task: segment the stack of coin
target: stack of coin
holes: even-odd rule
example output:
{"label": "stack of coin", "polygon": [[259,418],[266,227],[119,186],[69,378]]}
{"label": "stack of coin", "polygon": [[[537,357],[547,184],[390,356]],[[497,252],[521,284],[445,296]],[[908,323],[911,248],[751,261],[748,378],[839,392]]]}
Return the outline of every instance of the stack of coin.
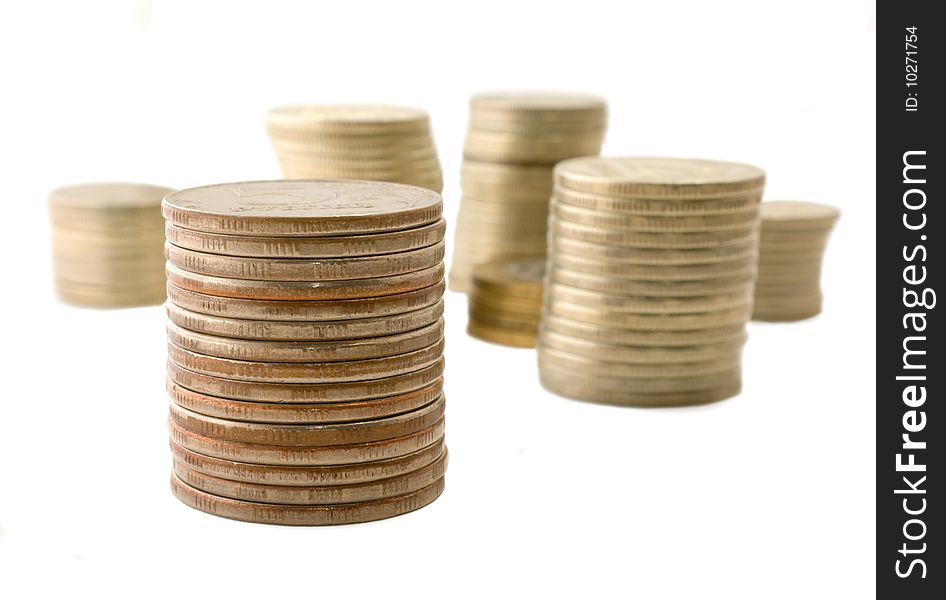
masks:
{"label": "stack of coin", "polygon": [[474,337],[491,342],[514,347],[531,348],[535,346],[541,309],[542,291],[542,282],[545,271],[545,256],[536,256],[519,259],[501,259],[481,264],[474,269],[472,287],[469,297],[469,310],[468,333]]}
{"label": "stack of coin", "polygon": [[545,254],[548,205],[552,187],[552,169],[555,163],[566,158],[599,154],[606,126],[606,104],[601,98],[583,95],[556,93],[485,93],[474,96],[470,103],[470,119],[461,174],[462,193],[450,279],[450,289],[463,292],[471,291],[473,269],[477,264],[494,259]]}
{"label": "stack of coin", "polygon": [[420,109],[373,105],[294,105],[273,109],[267,115],[267,128],[284,176],[288,179],[327,178],[384,181],[420,186],[439,192],[443,186],[442,173],[432,137],[427,113]]}
{"label": "stack of coin", "polygon": [[106,308],[160,304],[165,298],[163,219],[160,210],[161,199],[172,190],[158,186],[122,183],[99,183],[69,186],[53,191],[49,198],[49,207],[52,224],[53,259],[56,290],[61,299],[71,304]]}
{"label": "stack of coin", "polygon": [[241,520],[290,525],[340,524],[380,519],[414,510],[435,500],[443,490],[445,469],[443,371],[444,222],[440,195],[427,189],[388,183],[352,181],[278,181],[224,184],[179,191],[164,199],[167,242],[170,427],[174,467],[172,490],[181,501],[204,512]]}
{"label": "stack of coin", "polygon": [[710,161],[662,158],[591,158],[568,160],[557,165],[550,221],[550,245],[538,353],[541,382],[550,391],[585,401],[642,406],[663,406],[705,403],[733,396],[741,390],[741,352],[746,339],[745,325],[750,316],[758,246],[759,203],[764,183],[764,172],[749,165]]}
{"label": "stack of coin", "polygon": [[761,219],[759,261],[752,319],[762,321],[794,321],[813,317],[822,311],[822,294],[820,286],[822,259],[829,235],[841,213],[834,207],[817,203],[790,201],[763,202],[760,209]]}

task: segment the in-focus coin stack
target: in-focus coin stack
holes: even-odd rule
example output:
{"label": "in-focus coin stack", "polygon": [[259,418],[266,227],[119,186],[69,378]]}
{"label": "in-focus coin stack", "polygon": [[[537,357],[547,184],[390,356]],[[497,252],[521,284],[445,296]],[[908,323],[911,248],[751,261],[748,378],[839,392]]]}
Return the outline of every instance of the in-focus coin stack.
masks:
{"label": "in-focus coin stack", "polygon": [[469,316],[467,332],[472,336],[490,342],[514,347],[531,348],[535,346],[541,309],[543,276],[545,272],[545,255],[515,259],[500,259],[478,265],[474,271],[468,306]]}
{"label": "in-focus coin stack", "polygon": [[97,183],[63,187],[52,192],[48,198],[52,227],[53,261],[56,291],[61,299],[71,304],[104,308],[152,305],[163,303],[165,295],[163,218],[160,209],[161,199],[172,190],[152,185],[121,183]]}
{"label": "in-focus coin stack", "polygon": [[441,192],[443,185],[441,168],[432,137],[427,113],[419,109],[378,105],[291,105],[270,110],[267,117],[267,128],[285,179],[351,179],[393,182],[414,185]]}
{"label": "in-focus coin stack", "polygon": [[828,205],[794,201],[772,201],[763,203],[760,210],[761,218],[759,261],[752,319],[762,321],[793,321],[811,318],[822,311],[821,270],[823,257],[830,233],[840,215],[840,211]]}
{"label": "in-focus coin stack", "polygon": [[225,184],[179,191],[166,197],[162,210],[167,220],[169,430],[174,461],[171,489],[181,501],[200,510],[232,519],[290,525],[342,524],[380,519],[415,510],[435,500],[443,490],[447,456],[444,444],[443,348],[444,230],[440,195],[418,187],[376,182],[343,181],[280,181]]}
{"label": "in-focus coin stack", "polygon": [[538,352],[541,382],[552,392],[584,401],[643,406],[667,406],[711,402],[735,395],[741,390],[741,352],[746,339],[745,325],[750,316],[758,243],[758,208],[764,184],[763,170],[736,163],[680,159],[595,157],[565,161],[556,166],[550,221],[550,244]]}
{"label": "in-focus coin stack", "polygon": [[471,290],[473,269],[477,264],[494,259],[545,254],[548,205],[552,187],[552,167],[559,161],[567,158],[599,154],[604,137],[607,118],[605,101],[597,97],[562,93],[485,93],[474,96],[470,103],[470,118],[461,171],[462,198],[458,217],[450,277],[450,289],[467,293]]}

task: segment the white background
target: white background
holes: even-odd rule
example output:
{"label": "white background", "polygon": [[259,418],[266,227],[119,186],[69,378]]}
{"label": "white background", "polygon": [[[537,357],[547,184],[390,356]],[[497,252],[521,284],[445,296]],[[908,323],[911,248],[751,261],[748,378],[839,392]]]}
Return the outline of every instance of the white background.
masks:
{"label": "white background", "polygon": [[[0,402],[0,597],[136,597],[148,593],[252,597],[271,592],[303,597],[452,598],[473,596],[692,598],[865,598],[874,590],[874,10],[868,2],[403,2],[156,2],[10,2],[0,8],[0,162],[3,174],[3,396]],[[447,294],[448,484],[442,499],[417,513],[373,524],[330,528],[286,528],[239,523],[206,515],[181,505],[168,491],[163,312],[159,307],[118,311],[81,310],[56,303],[51,282],[45,194],[57,185],[98,180],[142,181],[175,187],[280,176],[262,124],[268,107],[295,101],[380,101],[428,108],[446,174],[446,213],[454,217],[459,203],[458,172],[469,95],[482,89],[565,89],[606,95],[612,117],[604,154],[689,156],[747,161],[768,170],[767,198],[824,201],[844,209],[825,261],[826,311],[817,319],[790,325],[753,325],[745,356],[745,392],[737,398],[702,408],[663,410],[619,409],[564,400],[539,389],[533,352],[488,345],[465,336],[465,297]]]}

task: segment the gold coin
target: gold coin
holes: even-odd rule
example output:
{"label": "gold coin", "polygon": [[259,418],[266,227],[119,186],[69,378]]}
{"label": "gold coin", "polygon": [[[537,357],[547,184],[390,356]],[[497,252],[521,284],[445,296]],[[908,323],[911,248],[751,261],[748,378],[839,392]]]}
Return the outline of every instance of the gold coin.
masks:
{"label": "gold coin", "polygon": [[461,164],[461,185],[468,183],[500,185],[520,187],[532,187],[551,191],[553,171],[552,167],[540,165],[520,165],[464,160]]}
{"label": "gold coin", "polygon": [[546,313],[579,322],[620,329],[630,329],[644,331],[679,331],[714,328],[747,322],[752,311],[752,304],[751,300],[732,308],[700,313],[650,314],[641,314],[630,312],[622,312],[555,301],[548,302]]}
{"label": "gold coin", "polygon": [[695,281],[734,277],[756,272],[757,257],[753,252],[748,256],[729,260],[691,265],[682,264],[670,265],[644,265],[604,260],[583,260],[566,253],[553,253],[550,258],[556,268],[563,268],[582,273],[603,276],[620,280],[625,279],[649,281]]}
{"label": "gold coin", "polygon": [[579,156],[597,155],[600,151],[603,140],[601,136],[576,142],[549,142],[536,144],[529,141],[500,143],[496,142],[488,142],[475,137],[467,136],[462,155],[466,159],[484,161],[507,162],[530,164],[544,164],[551,165],[566,159]]}
{"label": "gold coin", "polygon": [[789,231],[794,230],[816,230],[831,229],[840,216],[840,212],[837,208],[827,205],[809,202],[789,201],[770,201],[762,203],[760,212],[764,229],[769,230]]}
{"label": "gold coin", "polygon": [[484,341],[507,346],[519,348],[534,348],[536,341],[536,334],[534,331],[512,330],[504,328],[494,327],[472,319],[468,321],[467,332],[470,336]]}
{"label": "gold coin", "polygon": [[159,305],[165,301],[165,295],[163,289],[148,289],[114,290],[109,289],[95,290],[86,288],[72,289],[57,284],[56,294],[63,302],[76,306],[98,308],[127,308],[141,306]]}
{"label": "gold coin", "polygon": [[269,111],[266,118],[267,128],[277,130],[306,131],[332,133],[337,132],[366,134],[389,133],[408,133],[428,130],[429,119],[425,110],[415,108],[374,104],[325,104],[321,105],[288,105],[275,108]]}
{"label": "gold coin", "polygon": [[543,347],[560,351],[588,359],[604,361],[617,361],[637,364],[698,363],[716,359],[723,356],[738,356],[749,337],[744,333],[733,340],[701,345],[669,347],[634,346],[601,343],[564,335],[546,329],[540,332],[541,343]]}
{"label": "gold coin", "polygon": [[358,299],[399,294],[429,287],[436,284],[443,279],[445,271],[441,263],[433,267],[399,275],[367,279],[281,282],[226,278],[192,273],[167,264],[166,273],[168,282],[176,287],[213,296],[259,300],[279,300],[302,301]]}
{"label": "gold coin", "polygon": [[201,435],[225,441],[278,446],[321,446],[352,445],[406,436],[427,429],[443,419],[445,398],[441,394],[433,403],[404,414],[360,422],[317,424],[266,424],[230,420],[202,415],[172,403],[170,407],[171,420],[183,429]]}
{"label": "gold coin", "polygon": [[547,354],[540,344],[537,349],[540,378],[543,386],[564,382],[570,383],[578,387],[588,387],[605,391],[637,394],[693,392],[709,390],[731,386],[741,380],[741,370],[738,366],[725,370],[689,376],[674,375],[643,377],[610,376],[599,374],[594,374],[566,368],[563,362],[547,359]]}
{"label": "gold coin", "polygon": [[550,216],[547,227],[553,240],[557,235],[576,240],[596,244],[657,249],[679,249],[716,248],[727,245],[743,245],[758,240],[758,232],[751,227],[728,230],[693,232],[650,232],[608,229],[569,222]]}
{"label": "gold coin", "polygon": [[540,381],[546,389],[556,394],[580,401],[627,406],[650,407],[667,407],[705,404],[723,400],[738,395],[741,391],[741,381],[736,381],[713,389],[684,392],[661,392],[657,393],[637,392],[628,389],[616,391],[599,389],[585,382],[577,382],[540,373]]}
{"label": "gold coin", "polygon": [[541,298],[546,265],[546,260],[544,256],[533,256],[524,258],[495,260],[477,265],[473,276],[474,284],[486,290],[501,292],[504,295],[511,295],[528,298]]}
{"label": "gold coin", "polygon": [[76,209],[92,211],[104,211],[153,208],[160,205],[162,198],[173,190],[155,185],[110,182],[106,183],[82,184],[63,187],[55,190],[49,195],[49,204],[52,209]]}
{"label": "gold coin", "polygon": [[760,307],[753,312],[752,321],[775,322],[791,322],[805,320],[819,315],[822,311],[822,306],[819,304],[817,305],[787,306],[782,308]]}
{"label": "gold coin", "polygon": [[443,376],[444,364],[442,357],[431,365],[415,371],[387,378],[349,382],[335,382],[323,384],[288,384],[243,381],[207,375],[186,369],[171,361],[168,362],[168,377],[180,386],[203,394],[225,398],[258,402],[296,404],[335,403],[383,398],[408,393],[430,385]]}
{"label": "gold coin", "polygon": [[[540,339],[538,348],[540,364],[549,369],[580,373],[587,376],[600,375],[615,378],[625,378],[629,380],[669,378],[686,378],[711,375],[722,372],[730,372],[739,365],[741,352],[718,356],[706,361],[675,363],[641,363],[619,362],[614,360],[606,361],[588,358],[545,346]],[[633,381],[630,386],[635,387]]]}
{"label": "gold coin", "polygon": [[496,328],[507,329],[517,331],[536,332],[539,324],[539,313],[532,315],[513,315],[508,312],[499,314],[482,312],[471,309],[469,312],[469,319]]}
{"label": "gold coin", "polygon": [[200,414],[231,420],[261,423],[296,424],[334,423],[375,419],[408,412],[429,404],[442,394],[443,379],[439,378],[431,384],[416,390],[392,396],[345,402],[304,404],[292,403],[273,403],[236,400],[203,394],[185,388],[168,378],[166,385],[170,397],[176,404]]}
{"label": "gold coin", "polygon": [[657,199],[664,198],[673,198],[677,199],[756,194],[761,195],[766,175],[762,170],[750,165],[728,162],[690,159],[645,157],[617,158],[584,157],[557,164],[555,170],[556,185],[576,191],[609,195]]}
{"label": "gold coin", "polygon": [[333,466],[294,466],[260,465],[206,456],[189,450],[172,441],[170,445],[174,459],[196,472],[232,481],[283,486],[324,486],[349,485],[382,480],[418,470],[431,464],[444,454],[445,446],[442,438],[429,446],[404,456],[384,460]]}
{"label": "gold coin", "polygon": [[616,279],[612,277],[591,275],[554,266],[550,271],[551,281],[574,287],[616,295],[667,297],[684,297],[716,295],[741,289],[755,280],[754,273],[748,271],[743,275],[714,279],[683,281],[640,281],[629,279]]}
{"label": "gold coin", "polygon": [[745,331],[745,323],[741,323],[694,330],[658,330],[650,331],[614,328],[580,322],[550,314],[544,314],[542,320],[543,329],[576,338],[595,342],[633,346],[675,347],[728,342],[741,337]]}
{"label": "gold coin", "polygon": [[344,504],[373,501],[414,492],[427,487],[442,479],[446,471],[447,453],[443,452],[434,462],[414,471],[394,476],[387,479],[361,483],[312,486],[282,486],[234,481],[210,475],[191,469],[182,461],[174,460],[174,474],[182,481],[196,489],[227,498],[252,502],[266,502],[281,505],[299,505],[303,507],[323,505]]}
{"label": "gold coin", "polygon": [[236,520],[269,524],[306,526],[347,524],[373,521],[388,518],[417,510],[435,501],[445,488],[443,478],[427,487],[411,493],[373,501],[335,505],[320,505],[296,506],[234,500],[206,493],[188,485],[172,474],[171,483],[172,493],[186,505],[210,514]]}
{"label": "gold coin", "polygon": [[737,195],[707,199],[682,198],[684,199],[668,198],[655,199],[649,198],[630,198],[575,191],[560,186],[554,188],[554,197],[559,203],[589,210],[613,212],[643,216],[701,216],[735,214],[758,210],[760,200],[758,194]]}
{"label": "gold coin", "polygon": [[474,288],[474,292],[470,296],[468,303],[471,310],[492,314],[507,314],[532,318],[537,316],[541,309],[541,304],[540,300],[525,301],[513,296],[494,296],[481,289]]}
{"label": "gold coin", "polygon": [[366,256],[398,253],[431,246],[443,240],[446,226],[444,219],[434,223],[416,228],[387,233],[340,237],[308,237],[296,238],[239,236],[207,233],[179,228],[169,223],[166,227],[167,240],[176,246],[196,251],[233,256],[269,258],[324,258],[350,256]]}
{"label": "gold coin", "polygon": [[410,273],[432,267],[444,259],[444,242],[440,241],[433,246],[387,255],[334,258],[260,258],[234,257],[183,249],[168,243],[165,248],[167,259],[170,264],[191,272],[220,277],[272,281],[301,281],[365,279]]}
{"label": "gold coin", "polygon": [[750,282],[738,289],[714,295],[686,297],[665,297],[614,295],[554,283],[549,287],[546,301],[553,304],[559,302],[591,308],[598,308],[616,312],[631,312],[641,314],[658,314],[667,315],[683,313],[695,313],[722,310],[744,305],[752,300],[754,287]]}
{"label": "gold coin", "polygon": [[419,227],[440,220],[442,211],[442,201],[439,194],[422,188],[379,182],[351,181],[291,181],[282,180],[220,184],[189,189],[169,194],[162,203],[162,213],[169,222],[182,228],[236,235],[293,236],[340,235],[381,232]]}
{"label": "gold coin", "polygon": [[202,314],[241,319],[309,322],[314,321],[346,321],[367,318],[375,318],[406,313],[433,306],[440,302],[445,288],[445,281],[441,280],[434,285],[408,292],[373,298],[364,298],[348,300],[284,301],[273,301],[232,298],[223,298],[182,289],[168,284],[168,296],[172,303],[182,308]]}
{"label": "gold coin", "polygon": [[478,93],[471,98],[470,103],[471,118],[491,116],[498,119],[519,120],[554,121],[559,120],[600,119],[606,111],[606,102],[603,98],[593,95],[567,92],[549,91],[534,92],[522,91],[492,91]]}
{"label": "gold coin", "polygon": [[822,262],[824,255],[824,251],[806,252],[780,252],[769,251],[765,252],[760,252],[759,257],[760,268],[769,267],[777,267],[795,264],[804,265],[808,265]]}
{"label": "gold coin", "polygon": [[191,451],[218,458],[262,465],[291,466],[330,466],[377,461],[399,457],[418,451],[442,439],[444,434],[443,420],[421,431],[390,439],[347,445],[315,446],[280,446],[234,442],[206,436],[186,430],[169,418],[168,425],[172,441]]}
{"label": "gold coin", "polygon": [[587,226],[624,231],[632,231],[656,233],[689,233],[727,231],[751,231],[758,227],[758,211],[755,206],[746,211],[716,216],[639,216],[627,213],[610,212],[573,206],[554,201],[551,206],[551,211],[558,220]]}
{"label": "gold coin", "polygon": [[319,342],[337,340],[349,340],[398,335],[436,324],[443,314],[443,300],[436,304],[410,312],[373,318],[327,321],[283,321],[234,319],[197,313],[178,307],[170,302],[166,308],[170,320],[177,325],[186,329],[210,335],[245,340],[260,340],[272,342]]}
{"label": "gold coin", "polygon": [[416,351],[438,342],[443,337],[443,319],[429,325],[402,333],[380,337],[324,341],[281,341],[237,339],[206,334],[180,327],[170,320],[167,325],[168,339],[177,346],[190,351],[211,356],[230,359],[269,362],[329,362],[378,358]]}
{"label": "gold coin", "polygon": [[385,378],[404,374],[430,366],[441,358],[444,344],[442,339],[437,343],[417,351],[381,358],[350,361],[294,363],[279,362],[241,361],[207,356],[186,350],[168,342],[169,359],[186,369],[207,375],[251,382],[322,384]]}
{"label": "gold coin", "polygon": [[719,246],[715,248],[677,249],[662,249],[615,246],[591,243],[556,235],[550,241],[550,248],[557,255],[567,255],[577,258],[626,264],[663,266],[676,265],[697,265],[751,257],[757,254],[755,239],[741,244]]}

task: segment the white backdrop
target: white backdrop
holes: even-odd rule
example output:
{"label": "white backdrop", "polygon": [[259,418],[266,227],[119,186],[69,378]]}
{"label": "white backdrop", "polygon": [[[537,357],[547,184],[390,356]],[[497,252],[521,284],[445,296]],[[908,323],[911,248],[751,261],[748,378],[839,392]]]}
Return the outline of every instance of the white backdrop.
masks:
{"label": "white backdrop", "polygon": [[[0,406],[0,597],[126,597],[146,592],[256,596],[270,591],[309,596],[439,597],[498,596],[685,598],[862,598],[874,590],[874,8],[867,1],[692,2],[206,2],[157,0],[150,2],[19,2],[0,7],[0,157],[3,173],[3,396]],[[767,198],[824,201],[844,210],[825,260],[825,313],[801,324],[751,326],[742,396],[707,407],[666,410],[619,409],[564,400],[540,390],[532,352],[487,345],[465,336],[465,297],[447,294],[447,438],[451,453],[446,492],[435,504],[409,515],[372,524],[331,528],[280,528],[227,521],[186,508],[169,494],[162,308],[87,311],[57,304],[51,285],[45,194],[60,184],[101,180],[143,181],[175,187],[279,176],[262,122],[267,108],[295,101],[380,101],[428,108],[446,174],[446,215],[453,218],[459,205],[458,171],[469,95],[482,89],[565,89],[606,95],[612,114],[604,154],[689,156],[747,161],[768,170]]]}

